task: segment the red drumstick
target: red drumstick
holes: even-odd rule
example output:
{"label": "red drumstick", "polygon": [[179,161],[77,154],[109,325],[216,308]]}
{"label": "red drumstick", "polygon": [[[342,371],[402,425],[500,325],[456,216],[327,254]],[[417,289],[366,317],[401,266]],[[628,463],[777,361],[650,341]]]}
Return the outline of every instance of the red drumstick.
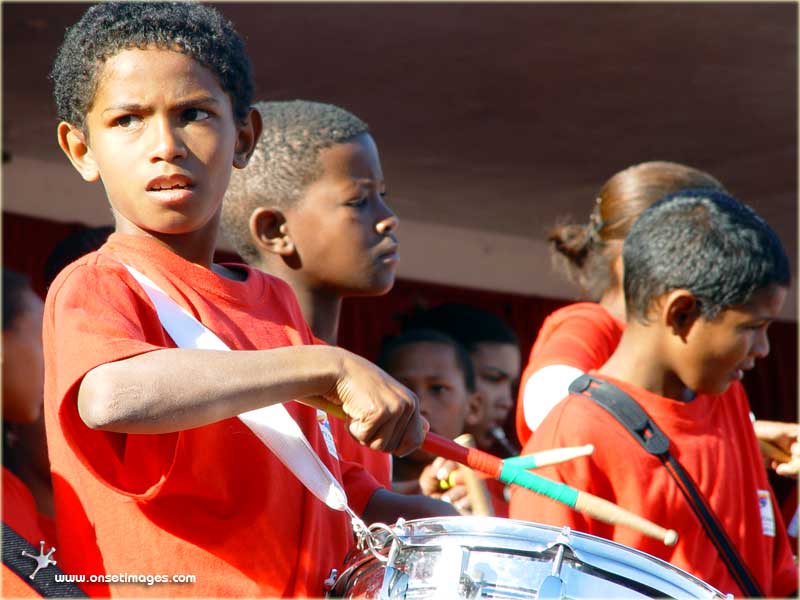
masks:
{"label": "red drumstick", "polygon": [[433,454],[459,463],[481,472],[493,478],[499,478],[504,462],[499,458],[475,448],[464,447],[449,439],[429,431],[422,445],[423,449]]}

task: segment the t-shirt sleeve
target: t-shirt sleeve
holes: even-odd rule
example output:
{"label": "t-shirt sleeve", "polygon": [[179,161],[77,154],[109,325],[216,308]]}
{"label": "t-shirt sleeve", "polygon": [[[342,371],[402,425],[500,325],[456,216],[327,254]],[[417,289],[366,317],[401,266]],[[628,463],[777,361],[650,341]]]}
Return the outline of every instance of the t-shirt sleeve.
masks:
{"label": "t-shirt sleeve", "polygon": [[370,499],[375,492],[383,487],[372,474],[367,471],[364,466],[352,461],[342,460],[340,463],[341,467],[343,486],[348,499],[348,503],[355,513],[362,516]]}
{"label": "t-shirt sleeve", "polygon": [[541,371],[547,368],[549,372],[544,379],[551,380],[554,369],[563,371],[556,376],[561,380],[567,371],[579,373],[599,368],[606,362],[618,344],[623,327],[599,304],[582,302],[564,307],[551,314],[544,322],[534,343],[520,381],[520,389],[515,421],[519,439],[525,443],[544,417],[566,394],[555,391],[552,385],[543,386],[536,378]]}
{"label": "t-shirt sleeve", "polygon": [[[588,414],[586,403],[580,397],[570,396],[559,404],[543,421],[533,437],[528,441],[522,451],[523,456],[558,447],[578,446],[593,442],[594,431],[588,423],[593,419]],[[530,521],[558,526],[567,526],[576,530],[608,538],[612,535],[611,527],[601,522],[591,519],[563,504],[514,484],[511,489],[511,499],[509,507],[509,518]],[[597,464],[597,456],[579,458],[559,464],[536,469],[536,473],[552,481],[569,485],[576,488],[613,501],[613,491],[602,466]]]}
{"label": "t-shirt sleeve", "polygon": [[599,305],[579,304],[567,308],[549,324],[547,335],[535,343],[529,358],[529,375],[548,365],[568,365],[584,371],[596,369],[603,365],[613,352],[619,340],[620,330],[611,317]]}
{"label": "t-shirt sleeve", "polygon": [[85,466],[103,482],[121,493],[144,500],[156,493],[171,467],[179,433],[151,435],[115,433],[89,429],[80,417],[77,406],[78,391],[84,376],[95,367],[175,345],[166,336],[154,310],[136,284],[121,265],[117,268],[95,264],[81,264],[64,272],[53,285],[47,299],[44,326],[44,346],[46,366],[46,407],[56,412],[62,435],[67,445]]}
{"label": "t-shirt sleeve", "polygon": [[535,431],[548,413],[563,399],[569,395],[569,385],[584,372],[579,369],[566,365],[548,365],[534,372],[525,384],[523,391],[523,406],[525,422],[531,431]]}

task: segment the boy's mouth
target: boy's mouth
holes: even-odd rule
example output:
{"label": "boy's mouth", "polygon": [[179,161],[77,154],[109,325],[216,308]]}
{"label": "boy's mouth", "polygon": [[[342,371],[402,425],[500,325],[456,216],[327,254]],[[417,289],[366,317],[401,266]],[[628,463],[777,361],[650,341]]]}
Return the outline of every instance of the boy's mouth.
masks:
{"label": "boy's mouth", "polygon": [[174,189],[185,189],[189,186],[181,184],[176,184],[171,186],[163,185],[157,185],[150,188],[150,191],[173,190]]}
{"label": "boy's mouth", "polygon": [[173,175],[163,176],[152,179],[147,185],[147,191],[187,190],[193,187],[191,179],[186,176],[178,174]]}

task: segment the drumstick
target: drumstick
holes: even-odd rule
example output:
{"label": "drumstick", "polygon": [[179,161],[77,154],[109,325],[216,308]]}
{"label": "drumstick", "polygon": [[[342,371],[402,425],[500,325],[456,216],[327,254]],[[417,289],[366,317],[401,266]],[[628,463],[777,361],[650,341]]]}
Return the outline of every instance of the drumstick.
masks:
{"label": "drumstick", "polygon": [[508,483],[521,485],[530,490],[553,499],[589,516],[613,525],[624,525],[652,538],[660,540],[667,546],[672,546],[677,542],[678,536],[674,530],[668,530],[611,502],[583,491],[578,490],[568,485],[555,482],[521,469],[513,467],[501,473],[500,479]]}
{"label": "drumstick", "polygon": [[668,530],[608,501],[593,495],[531,473],[513,464],[505,464],[501,459],[476,449],[463,448],[449,440],[429,431],[422,446],[425,450],[479,470],[506,483],[519,485],[534,492],[548,497],[599,520],[615,525],[625,525],[650,537],[661,540],[665,545],[671,546],[677,542],[677,531]]}
{"label": "drumstick", "polygon": [[[504,465],[502,459],[475,448],[465,448],[450,440],[429,431],[421,447],[431,453],[454,461],[484,473],[505,483],[519,485],[536,493],[543,495],[599,520],[615,525],[625,525],[643,534],[661,540],[666,546],[672,546],[677,542],[678,536],[674,530],[668,530],[606,500],[564,484],[552,481],[525,470],[512,464]],[[341,407],[320,398],[307,398],[302,401],[317,407],[341,419],[347,420],[346,415]]]}
{"label": "drumstick", "polygon": [[[494,512],[488,490],[486,484],[478,475],[475,471],[466,466],[462,466],[464,481],[471,504],[472,508],[472,513],[477,516],[494,516]],[[474,437],[470,434],[466,433],[455,438],[454,442],[462,446],[469,448],[474,448],[476,443]]]}
{"label": "drumstick", "polygon": [[557,448],[526,455],[504,459],[504,464],[512,464],[523,469],[533,469],[568,461],[579,457],[591,455],[594,451],[594,447],[591,443],[583,446]]}

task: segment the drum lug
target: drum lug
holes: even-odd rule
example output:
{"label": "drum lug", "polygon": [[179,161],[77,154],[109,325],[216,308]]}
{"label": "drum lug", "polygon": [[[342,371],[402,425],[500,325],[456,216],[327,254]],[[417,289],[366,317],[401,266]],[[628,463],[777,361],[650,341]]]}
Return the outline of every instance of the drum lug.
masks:
{"label": "drum lug", "polygon": [[537,596],[537,600],[560,600],[565,598],[565,586],[563,580],[559,577],[561,568],[563,561],[565,549],[570,547],[571,535],[569,527],[564,526],[554,544],[556,548],[556,552],[551,570],[551,574],[544,579],[541,584]]}
{"label": "drum lug", "polygon": [[335,584],[338,577],[338,569],[332,568],[329,575],[323,582],[323,589],[326,594],[331,591],[331,590]]}

